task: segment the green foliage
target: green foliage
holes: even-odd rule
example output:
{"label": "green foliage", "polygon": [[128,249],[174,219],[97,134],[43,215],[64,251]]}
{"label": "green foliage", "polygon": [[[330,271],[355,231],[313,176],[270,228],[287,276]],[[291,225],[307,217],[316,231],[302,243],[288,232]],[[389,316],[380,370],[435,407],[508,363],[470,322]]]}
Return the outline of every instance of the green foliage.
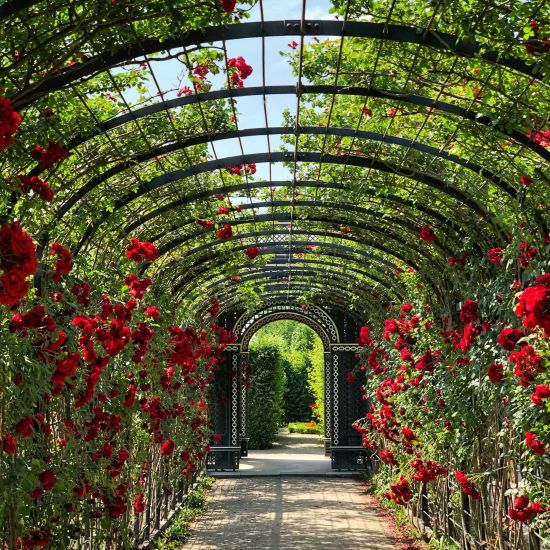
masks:
{"label": "green foliage", "polygon": [[288,425],[288,429],[289,433],[310,434],[319,434],[321,433],[319,425],[314,423],[306,422],[290,422]]}
{"label": "green foliage", "polygon": [[261,345],[257,344],[250,350],[249,359],[252,371],[248,393],[247,406],[248,435],[250,438],[249,447],[262,449],[270,448],[280,425],[283,413],[283,399],[285,388],[285,375],[283,358],[278,348],[274,345],[266,343]]}
{"label": "green foliage", "polygon": [[[286,379],[286,391],[284,397],[284,423],[296,421],[310,421],[313,413],[322,407],[324,397],[323,390],[323,370],[318,368],[319,364],[319,350],[321,350],[321,364],[322,360],[323,346],[321,341],[312,329],[301,323],[289,320],[284,320],[271,323],[258,331],[253,340],[256,344],[265,343],[277,346],[284,358],[284,364]],[[313,376],[319,382],[312,383]],[[317,394],[314,387],[318,389]]]}
{"label": "green foliage", "polygon": [[153,548],[160,550],[179,550],[190,534],[190,525],[205,513],[207,498],[207,492],[214,482],[214,478],[207,476],[202,476],[198,482],[195,488],[189,492],[184,503],[173,519],[167,530],[157,539],[153,543]]}

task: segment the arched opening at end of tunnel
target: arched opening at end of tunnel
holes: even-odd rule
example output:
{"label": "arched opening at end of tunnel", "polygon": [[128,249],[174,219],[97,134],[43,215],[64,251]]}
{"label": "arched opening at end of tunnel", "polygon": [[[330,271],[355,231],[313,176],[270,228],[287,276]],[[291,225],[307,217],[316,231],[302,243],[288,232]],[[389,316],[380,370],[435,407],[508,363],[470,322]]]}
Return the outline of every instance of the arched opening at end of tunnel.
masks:
{"label": "arched opening at end of tunnel", "polygon": [[242,458],[240,468],[244,473],[272,474],[295,473],[324,473],[330,470],[330,461],[325,452],[326,445],[325,418],[325,379],[324,368],[326,351],[321,339],[314,330],[303,323],[293,320],[278,320],[263,326],[251,338],[248,359],[243,366],[244,377],[247,388],[246,419],[248,446],[247,457]]}

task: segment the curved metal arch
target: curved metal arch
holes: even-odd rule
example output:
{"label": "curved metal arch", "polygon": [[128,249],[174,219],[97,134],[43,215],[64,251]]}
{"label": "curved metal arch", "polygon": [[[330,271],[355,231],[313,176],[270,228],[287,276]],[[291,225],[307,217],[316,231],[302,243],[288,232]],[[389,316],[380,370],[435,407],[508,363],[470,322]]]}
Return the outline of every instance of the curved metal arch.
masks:
{"label": "curved metal arch", "polygon": [[[285,303],[288,304],[300,304],[298,300],[302,293],[299,291],[271,291],[263,295],[262,305],[277,304]],[[221,314],[225,313],[229,313],[242,306],[250,305],[248,301],[237,295],[232,295],[229,299],[223,298],[220,301],[220,310]],[[341,297],[345,306],[345,312],[359,318],[359,314],[357,311],[358,304],[350,302],[348,298]],[[320,307],[342,308],[342,302],[337,302],[329,300],[325,302],[313,304]],[[204,316],[209,306],[205,301],[198,310],[200,316]],[[367,307],[367,305],[360,303],[358,307]]]}
{"label": "curved metal arch", "polygon": [[329,313],[319,306],[313,306],[306,311],[296,306],[291,306],[285,303],[271,304],[263,307],[258,310],[251,313],[245,311],[238,317],[233,326],[233,330],[237,337],[237,342],[241,341],[244,335],[254,323],[276,312],[287,312],[298,313],[308,318],[312,319],[320,325],[328,335],[328,339],[334,343],[340,343],[340,335],[336,324]]}
{"label": "curved metal arch", "polygon": [[329,351],[331,340],[328,333],[325,331],[324,327],[311,318],[306,315],[295,312],[282,312],[272,313],[267,315],[254,322],[245,332],[241,338],[241,352],[247,352],[251,338],[260,328],[277,320],[286,319],[294,320],[302,323],[314,330],[321,340],[325,351]]}
{"label": "curved metal arch", "polygon": [[[439,148],[433,147],[418,141],[385,134],[343,127],[321,126],[302,126],[298,129],[290,127],[251,128],[190,137],[174,143],[157,147],[113,167],[96,177],[80,188],[57,210],[56,217],[60,217],[79,201],[101,184],[112,177],[133,166],[159,156],[179,151],[189,147],[221,140],[273,135],[292,135],[298,133],[302,135],[328,135],[340,137],[351,137],[361,140],[366,140],[385,143],[418,151],[428,155],[437,157],[467,169],[483,177],[514,198],[516,198],[518,192],[515,188],[489,170],[477,164],[456,155],[448,153]],[[31,172],[38,174],[39,170]]]}
{"label": "curved metal arch", "polygon": [[[263,305],[256,310],[250,311],[246,307],[236,311],[238,316],[233,328],[238,338],[240,333],[252,322],[256,319],[266,315],[275,310],[277,311],[292,311],[304,314],[312,317],[338,340],[340,339],[337,326],[333,319],[332,314],[323,307],[312,303],[304,313],[302,306],[289,304],[286,300],[276,300],[268,304]],[[346,309],[339,306],[335,306],[331,308],[338,311],[345,316],[352,317],[358,324],[364,321],[354,314],[350,314]],[[224,310],[221,306],[219,316],[230,313],[231,310]]]}
{"label": "curved metal arch", "polygon": [[[352,235],[326,231],[299,229],[292,228],[292,235],[314,235],[334,238],[367,246],[384,252],[398,259],[417,270],[418,268],[414,260],[404,257],[402,250],[395,250],[374,241],[362,239]],[[295,213],[293,217],[288,213],[268,214],[261,214],[253,218],[242,218],[227,224],[232,226],[247,225],[257,222],[270,221],[274,220],[279,222],[306,221],[321,223],[335,223],[330,220],[310,216],[302,218]],[[213,233],[214,229],[210,228],[201,233],[198,232],[192,235],[175,238],[158,247],[159,257],[182,245],[193,241],[197,238],[208,233]],[[435,264],[437,259],[425,252],[419,247],[405,241],[409,248]],[[379,231],[388,240],[400,242],[399,236],[387,230]],[[368,229],[358,222],[348,221],[349,226],[372,232],[377,227]],[[267,230],[262,230],[255,232],[264,235],[277,235],[286,234],[281,231]],[[450,251],[439,242],[438,246],[443,252]],[[344,220],[337,223],[346,223]],[[218,240],[209,242],[221,242]]]}
{"label": "curved metal arch", "polygon": [[485,50],[483,45],[474,42],[461,40],[450,34],[411,26],[380,23],[318,20],[286,20],[242,23],[230,25],[216,26],[190,31],[183,36],[141,40],[137,43],[129,44],[114,51],[104,52],[85,61],[67,68],[45,79],[32,89],[32,93],[13,101],[14,107],[20,110],[44,95],[62,88],[82,78],[91,77],[96,73],[139,57],[161,51],[213,42],[239,40],[237,39],[288,36],[326,36],[363,38],[415,44],[449,52],[462,57],[472,57],[522,73],[531,78],[541,79],[542,75],[536,66],[529,65],[520,59],[504,55],[496,51]]}
{"label": "curved metal arch", "polygon": [[[393,300],[393,298],[384,293],[375,291],[369,291],[364,289],[358,294],[355,289],[351,289],[344,284],[340,283],[340,279],[336,279],[328,276],[325,282],[314,279],[315,273],[310,278],[304,274],[299,274],[290,281],[285,281],[281,279],[271,278],[266,274],[264,277],[260,272],[253,277],[243,278],[242,281],[250,281],[257,282],[253,288],[262,288],[262,285],[276,284],[283,285],[286,289],[291,288],[297,285],[305,285],[306,288],[311,287],[322,288],[324,292],[336,290],[347,293],[356,297],[356,300],[366,307],[372,305],[370,297],[378,296],[377,299],[381,299],[390,304]],[[217,287],[215,285],[208,288],[209,295],[223,294],[225,297],[228,292],[234,288],[238,292],[238,283],[231,284],[228,280],[222,280],[224,284]],[[199,301],[204,297],[196,294],[194,295],[186,295],[185,299],[192,303]]]}
{"label": "curved metal arch", "polygon": [[[313,231],[309,229],[292,229],[292,235],[316,235],[335,238],[348,242],[352,242],[382,251],[395,258],[418,270],[418,266],[414,260],[405,256],[402,250],[388,247],[378,243],[374,240],[368,239],[326,231]],[[285,222],[298,221],[310,221],[323,223],[325,220],[311,216],[303,218],[299,217],[295,212],[293,216],[285,213],[259,215],[254,218],[247,218],[231,222],[230,226],[247,225],[264,221],[281,221]],[[164,245],[158,247],[159,258],[175,248],[182,245],[193,241],[204,233],[197,233],[197,235],[175,238]],[[408,243],[407,248],[410,248],[427,261],[435,265],[443,266],[443,261],[438,262],[438,258],[431,256],[428,252],[413,244]],[[400,243],[400,237],[390,231],[379,231],[387,241],[395,241]],[[286,235],[283,231],[263,230],[258,233],[270,235]],[[350,226],[362,228],[362,224],[355,222],[348,222]],[[369,236],[375,237],[376,228],[370,231]],[[438,246],[443,252],[448,251],[444,245]],[[211,233],[214,229],[205,229],[205,233]],[[218,239],[208,242],[221,243]],[[333,223],[329,219],[326,223]]]}
{"label": "curved metal arch", "polygon": [[[365,280],[369,280],[383,287],[385,292],[389,291],[393,291],[393,287],[388,287],[383,279],[380,279],[369,272],[340,264],[332,262],[328,262],[317,259],[313,259],[281,257],[270,259],[265,267],[281,265],[298,265],[303,264],[315,266],[320,266],[333,267],[343,269],[342,273],[349,272],[357,274]],[[215,264],[209,263],[207,268],[197,272],[195,271],[188,276],[195,281],[204,274],[209,272],[214,268],[219,267],[224,262],[222,257],[222,261]],[[252,266],[251,264],[242,264],[236,268],[240,274]],[[180,281],[174,290],[177,291],[190,281],[185,282]],[[205,283],[213,279],[215,275],[204,279],[200,283]],[[288,249],[281,249],[281,253],[288,253]]]}
{"label": "curved metal arch", "polygon": [[[239,282],[260,280],[267,279],[270,281],[284,281],[290,273],[290,280],[300,281],[304,278],[313,278],[319,276],[325,276],[327,281],[340,280],[356,284],[357,288],[369,283],[367,281],[345,275],[335,270],[306,267],[286,269],[276,269],[267,267],[266,269],[259,269],[251,273],[240,276]],[[223,288],[233,283],[225,276],[205,285],[208,290],[215,288]]]}
{"label": "curved metal arch", "polygon": [[[186,271],[184,279],[180,277],[173,291],[177,293],[192,281],[195,281],[204,274],[209,272],[213,268],[219,267],[225,260],[223,255],[223,251],[213,255],[206,256],[201,260],[195,263],[191,269]],[[367,271],[356,270],[365,277],[372,280],[383,287],[385,292],[388,292],[400,299],[404,296],[399,290],[400,285],[388,285],[386,281]],[[346,253],[341,254],[335,251],[323,251],[322,257],[337,258],[360,265],[358,259]],[[277,246],[267,247],[262,245],[262,251],[267,250],[267,254],[283,254],[288,256],[288,247],[282,247],[279,242]],[[290,257],[291,263],[299,264],[300,263],[323,263],[313,259]],[[211,262],[218,259],[222,260],[212,265]],[[202,265],[205,268],[196,271],[196,268]],[[304,248],[303,250],[296,253],[307,252]],[[288,264],[288,257],[283,260]],[[213,276],[212,277],[205,280],[212,280]],[[333,264],[337,266],[342,264]],[[245,249],[246,247],[240,247]]]}
{"label": "curved metal arch", "polygon": [[[299,235],[316,236],[334,238],[346,242],[357,242],[350,238],[343,239],[341,235],[334,233],[315,231],[294,230],[293,235]],[[277,233],[269,230],[235,234],[230,241],[238,241],[252,237],[258,237],[263,236],[267,237],[279,234],[286,234],[282,232]],[[353,248],[354,251],[391,269],[396,269],[396,265],[378,256],[366,252],[361,248]],[[223,246],[227,241],[214,240],[196,247],[186,252],[186,256],[190,256],[204,250],[219,246]],[[318,247],[333,244],[337,244],[323,241],[294,241],[293,245],[303,246],[312,245]],[[411,267],[417,269],[416,265],[410,261],[397,256],[390,251],[392,255]],[[237,251],[246,249],[250,244],[243,246],[231,247],[231,251]],[[382,247],[382,245],[377,244],[372,247],[386,252],[388,249]],[[164,253],[159,252],[159,257]],[[357,244],[366,244],[360,242]]]}
{"label": "curved metal arch", "polygon": [[[308,215],[304,217],[297,215],[296,210],[292,216],[285,212],[266,214],[259,214],[249,218],[240,218],[224,222],[231,226],[235,226],[274,221],[281,222],[304,221],[325,224],[344,225],[373,233],[382,232],[391,239],[401,241],[401,236],[396,234],[384,225],[373,225],[350,218],[341,219],[337,218],[316,217]],[[405,220],[393,217],[387,217],[377,211],[348,204],[334,203],[330,205],[317,201],[300,200],[296,201],[264,201],[240,205],[242,211],[258,208],[279,207],[316,208],[348,212],[352,214],[363,214],[377,218],[381,218],[391,224],[396,224],[414,236],[418,236],[419,229]],[[159,251],[170,251],[163,246],[178,246],[213,232],[217,229],[213,226],[209,228],[197,229],[174,238],[165,245],[159,246]],[[148,237],[151,242],[155,242],[186,226],[194,226],[196,219],[191,220],[184,220],[181,225],[173,226],[162,232]],[[452,255],[452,251],[438,240],[434,244],[444,252]],[[421,249],[413,244],[411,248],[416,252],[423,253]],[[454,228],[459,237],[464,235]]]}
{"label": "curved metal arch", "polygon": [[[145,223],[167,212],[202,199],[222,194],[228,194],[237,191],[243,191],[254,188],[287,187],[297,188],[304,187],[324,188],[338,190],[345,193],[354,191],[332,182],[326,182],[299,180],[295,182],[289,181],[263,181],[217,188],[188,196],[166,204],[138,218],[123,228],[123,233],[127,235]],[[384,195],[378,195],[378,198],[404,206],[416,209],[430,217],[431,217],[451,228],[458,233],[462,232],[462,227],[439,212],[423,206],[393,194],[388,194]],[[350,210],[357,211],[365,207],[359,207],[353,204]],[[243,208],[247,205],[242,205]]]}
{"label": "curved metal arch", "polygon": [[[293,283],[289,286],[288,284],[277,283],[264,286],[262,290],[264,296],[272,295],[276,293],[280,298],[282,295],[291,296],[298,296],[305,291],[309,291],[313,288],[317,291],[323,292],[323,299],[329,299],[329,303],[339,304],[330,300],[328,289],[317,283],[312,283],[308,285],[298,285]],[[361,297],[346,290],[339,291],[331,287],[330,293],[342,299],[350,308],[355,303],[367,309],[373,306],[372,302],[366,299],[366,297]],[[221,301],[222,304],[226,303],[228,299],[234,298],[238,292],[238,288],[228,290]],[[205,298],[200,302],[204,302],[204,306],[197,304],[197,311],[209,307]]]}
{"label": "curved metal arch", "polygon": [[[393,271],[399,267],[382,258],[368,253],[360,248],[354,248],[335,243],[320,241],[313,243],[309,241],[294,241],[293,246],[299,247],[314,244],[318,247],[324,247],[338,250],[342,249],[353,252],[383,265]],[[265,231],[263,232],[257,232],[243,233],[236,235],[231,239],[234,241],[259,236],[273,236],[273,231]],[[203,250],[207,250],[213,247],[222,245],[227,243],[220,241],[213,241],[190,250],[185,253],[189,256]],[[440,295],[440,289],[430,277],[427,277],[427,281],[436,293]],[[404,264],[417,270],[416,265],[412,262],[399,258]],[[232,252],[246,249],[249,245],[232,247]],[[303,234],[310,235],[315,235],[315,232],[303,232]],[[266,242],[261,245],[266,249]],[[380,248],[380,244],[373,247]],[[300,233],[295,230],[295,234]],[[335,236],[341,240],[340,236]],[[323,234],[319,236],[328,236]],[[279,242],[274,244],[280,245]],[[392,252],[389,252],[396,257]]]}
{"label": "curved metal arch", "polygon": [[[327,273],[325,280],[321,281],[317,280],[318,273],[313,272],[309,273],[296,272],[290,281],[275,277],[273,272],[257,272],[256,273],[243,277],[239,283],[232,283],[226,279],[218,280],[219,285],[213,284],[207,287],[208,294],[224,293],[233,286],[237,286],[242,282],[251,281],[256,282],[260,285],[277,284],[282,284],[288,287],[292,285],[298,285],[303,284],[307,286],[317,285],[327,291],[335,289],[344,292],[344,291],[356,296],[360,295],[365,304],[370,304],[369,296],[375,297],[376,296],[388,302],[392,301],[391,297],[382,292],[378,292],[371,289],[361,288],[349,288],[342,279]],[[196,294],[187,296],[190,302],[194,302],[201,298]],[[361,290],[360,294],[356,291]]]}
{"label": "curved metal arch", "polygon": [[[452,104],[422,96],[392,90],[353,86],[321,85],[300,85],[300,95],[347,95],[361,97],[370,97],[408,103],[453,115],[490,127],[524,145],[543,158],[550,161],[550,152],[523,134],[515,130],[510,130],[498,125],[498,121],[484,114]],[[100,124],[92,133],[73,139],[67,147],[72,149],[92,138],[123,125],[157,113],[180,107],[222,99],[233,99],[244,97],[271,95],[296,95],[296,86],[288,85],[273,85],[264,87],[232,88],[200,93],[167,100],[136,109],[129,113],[115,117]],[[198,136],[183,140],[182,143],[194,145],[201,143]],[[462,158],[455,155],[446,154],[450,157]],[[294,127],[290,133],[295,133]],[[385,136],[389,139],[394,136]],[[245,133],[240,137],[246,137]]]}
{"label": "curved metal arch", "polygon": [[129,193],[114,202],[113,208],[109,212],[105,212],[93,223],[87,229],[74,250],[74,257],[78,254],[84,244],[97,230],[112,213],[148,192],[162,187],[179,180],[192,176],[226,167],[249,163],[276,162],[287,162],[294,161],[333,164],[340,165],[344,164],[364,168],[368,168],[404,177],[435,188],[462,202],[494,225],[493,217],[475,200],[466,196],[460,191],[437,177],[404,167],[398,167],[392,163],[382,161],[369,157],[341,157],[313,152],[300,152],[295,155],[294,153],[258,153],[247,155],[240,155],[209,161],[159,176],[140,185],[140,189]]}

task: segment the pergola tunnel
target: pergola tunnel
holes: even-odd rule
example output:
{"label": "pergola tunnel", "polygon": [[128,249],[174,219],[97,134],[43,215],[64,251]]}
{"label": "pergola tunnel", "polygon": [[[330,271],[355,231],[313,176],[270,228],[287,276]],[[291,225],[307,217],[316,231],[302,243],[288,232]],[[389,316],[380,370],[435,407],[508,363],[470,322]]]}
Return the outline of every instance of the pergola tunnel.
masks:
{"label": "pergola tunnel", "polygon": [[[331,472],[357,472],[391,513],[409,517],[416,529],[442,549],[542,550],[550,547],[550,171],[550,5],[541,0],[7,0],[0,4],[0,542],[1,548],[114,549],[163,546],[159,535],[189,502],[188,494],[207,471],[240,475],[251,440],[248,395],[273,407],[268,389],[250,391],[251,361],[278,362],[255,345],[254,335],[281,322],[302,323],[322,341],[306,351],[315,382],[300,382],[313,407],[284,423],[303,418],[320,427]],[[274,413],[267,433],[283,421]]]}

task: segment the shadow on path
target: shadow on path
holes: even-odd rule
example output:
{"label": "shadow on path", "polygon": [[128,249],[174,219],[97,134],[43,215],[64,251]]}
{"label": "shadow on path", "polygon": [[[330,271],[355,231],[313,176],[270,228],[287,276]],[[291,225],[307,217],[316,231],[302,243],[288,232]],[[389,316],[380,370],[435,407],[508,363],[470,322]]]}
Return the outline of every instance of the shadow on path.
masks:
{"label": "shadow on path", "polygon": [[194,528],[190,539],[184,550],[215,549],[312,549],[320,548],[366,550],[394,550],[393,539],[378,512],[370,506],[359,480],[315,477],[302,478],[294,477],[267,477],[232,479],[220,479],[215,482],[209,501],[207,513]]}

